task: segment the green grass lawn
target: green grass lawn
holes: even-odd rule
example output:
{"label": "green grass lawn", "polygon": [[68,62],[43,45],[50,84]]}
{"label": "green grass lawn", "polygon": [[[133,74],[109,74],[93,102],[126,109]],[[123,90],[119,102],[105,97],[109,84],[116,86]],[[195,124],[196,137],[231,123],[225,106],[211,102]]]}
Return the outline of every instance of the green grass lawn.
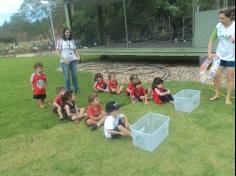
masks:
{"label": "green grass lawn", "polygon": [[[148,112],[157,112],[167,115],[171,118],[168,138],[152,153],[141,150],[133,146],[131,138],[122,138],[118,140],[108,141],[104,137],[102,128],[93,133],[87,127],[83,120],[79,125],[69,122],[65,122],[59,121],[49,108],[43,110],[39,109],[35,101],[33,101],[29,79],[33,71],[32,65],[38,61],[43,62],[48,77],[49,85],[47,101],[52,102],[55,95],[55,87],[63,84],[63,80],[62,73],[55,71],[59,64],[58,60],[52,57],[36,57],[28,58],[0,59],[0,90],[1,94],[0,107],[0,176],[7,176],[125,176],[233,176],[235,172],[234,162],[235,164],[235,136],[234,132],[235,128],[235,110],[234,105],[230,106],[224,105],[224,98],[214,102],[209,102],[207,98],[214,93],[208,89],[208,86],[193,82],[184,83],[182,82],[166,82],[167,86],[175,93],[184,88],[198,89],[202,91],[201,102],[200,106],[192,113],[188,114],[175,112],[173,106],[169,105],[158,106],[152,103],[148,106],[141,104],[131,105],[129,99],[124,95],[119,96],[103,94],[100,95],[103,105],[110,100],[115,100],[123,104],[122,110],[129,118],[131,124]],[[93,75],[85,72],[80,72],[78,76],[82,94],[76,99],[78,106],[87,106],[87,97],[92,91]]]}

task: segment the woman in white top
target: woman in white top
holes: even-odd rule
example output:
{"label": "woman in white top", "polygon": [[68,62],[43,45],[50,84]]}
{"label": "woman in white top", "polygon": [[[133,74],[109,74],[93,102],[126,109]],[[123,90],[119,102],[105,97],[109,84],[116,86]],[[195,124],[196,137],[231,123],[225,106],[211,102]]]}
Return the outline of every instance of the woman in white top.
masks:
{"label": "woman in white top", "polygon": [[213,59],[212,49],[213,43],[217,38],[219,42],[216,53],[217,57],[219,57],[221,61],[220,66],[218,70],[214,79],[215,91],[215,95],[208,100],[212,101],[216,100],[220,98],[220,81],[222,73],[223,68],[226,68],[227,86],[227,94],[225,104],[231,104],[231,94],[233,89],[234,83],[235,61],[235,19],[234,21],[235,16],[234,12],[235,8],[226,8],[228,9],[224,9],[219,12],[219,17],[220,23],[218,23],[211,36],[208,46],[208,55],[209,59]]}
{"label": "woman in white top", "polygon": [[71,90],[72,90],[71,87],[70,76],[72,79],[72,81],[75,93],[80,93],[77,77],[77,64],[80,58],[79,55],[76,45],[72,37],[71,29],[69,28],[65,28],[63,31],[62,39],[59,40],[57,44],[57,48],[58,54],[60,57],[61,66],[63,71],[66,90],[66,91]]}

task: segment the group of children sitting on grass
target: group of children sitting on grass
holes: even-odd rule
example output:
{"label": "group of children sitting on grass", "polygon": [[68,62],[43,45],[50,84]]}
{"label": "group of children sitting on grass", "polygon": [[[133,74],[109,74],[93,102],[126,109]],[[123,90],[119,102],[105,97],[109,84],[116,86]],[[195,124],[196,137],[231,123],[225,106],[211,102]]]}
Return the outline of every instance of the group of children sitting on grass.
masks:
{"label": "group of children sitting on grass", "polygon": [[[102,74],[100,73],[95,74],[94,83],[95,81],[93,88],[96,93],[91,94],[88,98],[88,108],[78,108],[75,103],[75,97],[73,91],[71,90],[66,91],[64,87],[56,87],[57,95],[53,102],[53,111],[59,115],[59,119],[63,119],[70,120],[78,124],[84,118],[86,123],[93,131],[103,126],[104,126],[104,133],[106,138],[113,139],[122,136],[131,136],[131,131],[129,125],[128,119],[125,115],[121,114],[119,110],[121,106],[117,102],[113,101],[108,102],[105,107],[105,111],[104,111],[97,93],[106,92],[104,93],[121,94],[124,90],[124,86],[120,85],[119,84],[116,78],[116,73],[112,72],[113,73],[109,73],[107,82],[105,81]],[[166,89],[163,84],[163,80],[160,78],[155,78],[152,85],[152,89],[145,89],[142,85],[141,81],[135,73],[130,76],[130,82],[127,87],[125,92],[127,96],[131,98],[132,103],[142,102],[148,104],[152,98],[155,103],[160,104],[168,102],[174,105],[174,100],[171,94],[170,90]],[[46,92],[47,86],[47,77],[43,70],[43,63],[36,63],[34,66],[35,72],[32,74],[31,79],[33,95],[33,98],[37,100],[41,108],[45,107]]]}
{"label": "group of children sitting on grass", "polygon": [[[150,99],[153,99],[155,103],[160,104],[168,102],[172,104],[174,104],[174,100],[169,89],[166,89],[163,84],[165,82],[160,78],[158,78],[158,77],[153,80],[152,89],[145,89],[142,84],[142,81],[139,79],[137,74],[134,74],[130,75],[130,82],[126,90],[126,95],[130,98],[132,103],[140,102],[144,102],[146,105]],[[123,85],[119,85],[117,80],[116,77],[116,73],[112,72],[108,74],[108,79],[109,80],[105,81],[103,75],[100,73],[95,74],[94,82],[94,91],[99,93],[100,92],[110,93],[115,94],[120,94],[124,91],[124,87]]]}

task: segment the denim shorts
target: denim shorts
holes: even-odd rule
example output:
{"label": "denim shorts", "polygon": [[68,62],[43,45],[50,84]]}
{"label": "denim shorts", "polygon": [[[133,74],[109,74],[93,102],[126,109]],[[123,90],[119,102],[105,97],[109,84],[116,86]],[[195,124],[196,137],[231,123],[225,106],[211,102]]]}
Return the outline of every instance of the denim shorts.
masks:
{"label": "denim shorts", "polygon": [[235,67],[235,61],[229,61],[221,60],[220,62],[220,66],[227,67]]}

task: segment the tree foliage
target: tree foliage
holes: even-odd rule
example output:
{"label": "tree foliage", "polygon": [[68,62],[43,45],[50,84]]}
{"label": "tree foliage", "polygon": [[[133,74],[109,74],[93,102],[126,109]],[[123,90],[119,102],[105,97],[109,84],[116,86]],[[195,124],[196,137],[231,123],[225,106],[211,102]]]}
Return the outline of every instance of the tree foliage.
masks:
{"label": "tree foliage", "polygon": [[[152,35],[155,31],[159,19],[171,19],[171,22],[176,22],[178,28],[182,28],[182,21],[184,18],[186,27],[191,31],[192,23],[192,0],[126,0],[129,37],[131,38],[141,38],[148,34]],[[51,38],[51,33],[49,17],[49,9],[44,5],[40,3],[40,0],[24,0],[19,12],[12,16],[10,22],[6,22],[0,27],[0,31],[3,36],[12,36],[11,42],[15,37],[15,39],[27,41],[40,39]],[[99,29],[101,28],[98,21],[97,7],[92,5],[83,6],[77,1],[73,1],[72,7],[73,27],[73,33],[75,37],[81,40],[84,44],[89,44],[93,41],[99,41],[100,37]],[[125,39],[124,17],[122,1],[121,3],[107,4],[102,6],[103,10],[103,16],[104,26],[101,27],[106,33],[110,33],[113,40],[121,42]],[[63,28],[66,27],[65,17],[63,4],[63,0],[53,0],[50,7],[52,14],[56,35],[60,36]],[[219,1],[221,6],[223,5],[223,0],[205,1],[206,0],[195,0],[200,7],[200,10],[208,10],[215,9]],[[234,5],[234,0],[229,0],[229,5]]]}

